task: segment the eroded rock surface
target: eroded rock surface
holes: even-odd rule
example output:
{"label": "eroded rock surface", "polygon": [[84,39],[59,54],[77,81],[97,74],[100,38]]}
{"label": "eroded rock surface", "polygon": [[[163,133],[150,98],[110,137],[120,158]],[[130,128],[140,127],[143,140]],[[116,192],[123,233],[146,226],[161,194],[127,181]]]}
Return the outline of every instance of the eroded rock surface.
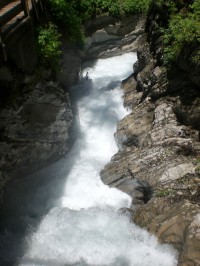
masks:
{"label": "eroded rock surface", "polygon": [[0,191],[8,181],[13,177],[18,177],[31,172],[61,157],[68,151],[70,146],[69,141],[69,132],[72,122],[72,114],[68,94],[61,89],[56,82],[43,82],[25,89],[25,90],[14,92],[8,97],[6,97],[0,112],[0,122],[1,126],[0,143],[0,168]]}
{"label": "eroded rock surface", "polygon": [[102,17],[93,21],[87,22],[86,29],[88,33],[88,37],[86,39],[86,46],[84,58],[95,58],[99,57],[103,58],[116,55],[121,54],[125,52],[136,51],[143,39],[144,27],[145,19],[141,16],[136,15],[131,17],[122,19],[121,20],[117,20],[111,17]]}
{"label": "eroded rock surface", "polygon": [[[200,265],[200,240],[199,236],[200,230],[200,173],[200,155],[199,128],[190,122],[181,123],[179,118],[177,108],[181,112],[182,108],[183,98],[186,97],[185,91],[180,91],[175,94],[171,94],[171,88],[167,78],[167,73],[165,68],[159,66],[157,61],[150,53],[149,45],[146,43],[138,51],[138,61],[134,66],[135,73],[121,84],[124,90],[124,104],[130,108],[131,112],[119,124],[115,136],[119,146],[119,152],[114,155],[110,163],[105,166],[101,173],[101,177],[104,183],[112,187],[116,187],[129,194],[133,199],[133,204],[131,207],[134,211],[132,218],[135,223],[148,229],[151,233],[156,234],[161,242],[173,244],[179,253],[179,266]],[[145,204],[141,194],[142,190],[137,190],[137,180],[142,180],[149,183],[154,192],[151,196],[151,199]],[[198,108],[196,99],[193,103],[184,108],[188,110],[188,120],[190,120],[194,107]]]}

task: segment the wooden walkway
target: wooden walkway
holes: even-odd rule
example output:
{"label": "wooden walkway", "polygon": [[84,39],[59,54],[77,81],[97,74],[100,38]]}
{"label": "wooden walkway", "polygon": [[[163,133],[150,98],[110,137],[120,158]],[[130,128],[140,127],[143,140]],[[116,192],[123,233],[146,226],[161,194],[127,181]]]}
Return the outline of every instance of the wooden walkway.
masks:
{"label": "wooden walkway", "polygon": [[4,55],[4,59],[7,60],[6,49],[6,41],[13,32],[17,30],[20,26],[26,23],[30,22],[33,11],[38,19],[39,19],[39,9],[43,9],[42,2],[42,0],[0,0],[0,45],[2,49]]}

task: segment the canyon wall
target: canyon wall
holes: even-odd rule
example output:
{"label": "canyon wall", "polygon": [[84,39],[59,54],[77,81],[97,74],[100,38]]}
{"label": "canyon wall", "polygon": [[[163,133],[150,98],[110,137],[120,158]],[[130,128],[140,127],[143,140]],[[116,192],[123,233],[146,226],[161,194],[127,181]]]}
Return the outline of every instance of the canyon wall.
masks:
{"label": "canyon wall", "polygon": [[68,89],[78,80],[81,62],[80,55],[71,47],[67,44],[63,42],[62,72],[59,71],[57,79],[52,73],[50,69],[45,69],[39,66],[33,73],[25,72],[21,69],[14,68],[12,64],[5,64],[0,69],[0,79],[1,89],[0,93],[1,97],[0,102],[0,158],[0,200],[3,204],[3,190],[10,180],[27,175],[64,156],[71,147],[70,132],[73,122],[73,117],[71,104]]}
{"label": "canyon wall", "polygon": [[[104,183],[122,190],[132,196],[133,204],[130,211],[134,222],[157,235],[161,242],[173,244],[179,252],[179,265],[200,265],[200,259],[200,215],[199,210],[200,188],[200,149],[199,134],[200,120],[199,69],[187,63],[188,56],[191,52],[191,47],[184,49],[172,71],[167,71],[162,65],[162,42],[160,28],[163,16],[154,8],[149,15],[146,24],[146,34],[144,30],[144,18],[138,17],[127,18],[122,21],[117,21],[112,18],[105,18],[87,25],[88,35],[86,49],[81,55],[65,47],[63,60],[64,72],[57,75],[61,85],[66,89],[78,78],[80,62],[80,56],[85,60],[91,58],[106,57],[132,51],[137,51],[138,61],[134,66],[134,73],[121,84],[124,90],[124,104],[131,110],[130,114],[120,122],[115,136],[119,146],[119,151],[102,171],[101,176]],[[72,123],[72,114],[68,94],[56,83],[50,80],[48,72],[43,82],[35,82],[31,74],[27,77],[14,76],[6,69],[1,69],[5,78],[2,83],[3,93],[0,116],[1,123],[0,138],[1,152],[0,191],[10,179],[29,173],[63,156],[70,148],[69,134]],[[75,72],[71,69],[72,62],[76,62]]]}
{"label": "canyon wall", "polygon": [[[90,58],[108,56],[119,54],[132,49],[137,50],[140,40],[140,34],[144,32],[144,18],[138,21],[138,15],[132,18],[124,19],[121,21],[108,17],[104,17],[90,22],[86,28],[89,31],[85,50],[81,52],[63,38],[62,41],[62,57],[60,62],[62,71],[58,71],[56,76],[52,74],[50,69],[45,69],[39,66],[34,72],[27,71],[19,67],[19,69],[8,63],[0,67],[1,98],[0,107],[0,120],[1,124],[0,131],[0,201],[3,202],[3,190],[10,180],[27,175],[64,156],[70,148],[72,144],[72,138],[70,138],[70,132],[73,121],[72,107],[69,96],[69,89],[74,83],[78,82],[81,66],[81,62]],[[28,58],[28,52],[25,48],[24,53],[24,57]]]}
{"label": "canyon wall", "polygon": [[132,212],[132,221],[158,236],[160,242],[172,244],[177,249],[179,256],[179,266],[200,265],[200,213],[199,209],[200,197],[200,150],[199,133],[200,109],[199,105],[200,95],[199,84],[200,70],[187,63],[192,47],[185,47],[170,72],[162,64],[162,38],[160,28],[163,17],[154,7],[146,22],[146,32],[145,36],[146,40],[137,51],[138,59],[134,66],[134,73],[121,84],[124,90],[124,104],[132,111],[120,122],[115,136],[119,146],[119,151],[105,167],[101,173],[102,181],[109,186],[118,188],[132,196],[133,200],[130,212]]}

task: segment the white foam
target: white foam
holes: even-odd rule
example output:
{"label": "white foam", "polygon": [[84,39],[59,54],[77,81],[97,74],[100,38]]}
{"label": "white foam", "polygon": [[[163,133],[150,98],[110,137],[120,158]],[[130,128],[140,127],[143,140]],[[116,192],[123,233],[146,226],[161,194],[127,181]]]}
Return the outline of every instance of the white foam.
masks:
{"label": "white foam", "polygon": [[122,93],[119,88],[108,92],[94,94],[92,93],[88,96],[82,99],[79,104],[79,113],[80,129],[83,133],[73,149],[73,154],[75,149],[79,155],[75,161],[72,170],[68,176],[64,195],[62,199],[62,206],[72,209],[78,209],[96,206],[104,206],[108,205],[117,208],[130,206],[131,200],[129,196],[114,188],[110,189],[101,182],[99,174],[104,165],[111,159],[112,155],[117,152],[117,146],[114,139],[114,133],[116,130],[116,122],[120,120],[128,112],[123,108],[122,97]]}
{"label": "white foam", "polygon": [[81,261],[90,265],[105,265],[158,266],[169,266],[176,265],[176,260],[174,256],[173,251],[169,246],[158,244],[156,238],[152,236],[145,231],[130,223],[127,217],[118,213],[110,208],[104,209],[94,208],[86,209],[79,211],[73,211],[66,208],[54,208],[43,220],[37,233],[33,235],[32,240],[33,245],[32,248],[23,259],[20,265],[39,265],[34,262],[40,262],[40,265],[71,265]]}
{"label": "white foam", "polygon": [[89,76],[92,80],[96,89],[97,88],[98,89],[104,87],[110,83],[110,82],[118,80],[122,80],[128,77],[133,71],[133,64],[137,59],[137,57],[136,53],[128,53],[122,55],[110,58],[104,59],[100,59],[96,61],[94,66],[92,67],[85,67],[83,70],[83,77],[85,77],[87,72],[88,72]]}
{"label": "white foam", "polygon": [[[114,133],[116,130],[117,122],[129,112],[123,108],[122,92],[117,84],[112,91],[106,91],[105,87],[110,85],[114,81],[123,79],[132,73],[132,66],[136,57],[132,52],[124,55],[112,58],[97,60],[96,64],[92,67],[87,66],[83,71],[83,78],[88,73],[93,82],[89,81],[88,86],[92,88],[91,92],[79,100],[78,105],[79,123],[81,135],[74,145],[69,156],[73,157],[73,164],[67,179],[63,194],[56,208],[54,208],[45,216],[36,232],[27,238],[28,250],[18,265],[41,265],[81,265],[146,266],[173,266],[177,265],[177,260],[174,251],[168,246],[158,244],[157,239],[145,231],[132,224],[127,216],[119,214],[117,210],[123,207],[129,207],[131,203],[131,198],[126,194],[114,188],[110,188],[101,182],[99,174],[104,165],[109,162],[113,154],[117,152],[117,146],[114,139]],[[87,88],[87,82],[84,81],[84,89]]]}

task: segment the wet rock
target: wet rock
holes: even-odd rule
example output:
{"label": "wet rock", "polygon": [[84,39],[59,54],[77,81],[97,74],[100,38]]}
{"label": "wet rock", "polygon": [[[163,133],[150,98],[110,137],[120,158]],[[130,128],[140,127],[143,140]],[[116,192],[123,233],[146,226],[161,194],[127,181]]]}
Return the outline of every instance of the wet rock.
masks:
{"label": "wet rock", "polygon": [[104,58],[121,54],[125,52],[136,51],[141,43],[142,39],[142,35],[144,32],[144,18],[137,15],[132,17],[122,19],[118,21],[113,21],[109,24],[105,24],[110,22],[106,20],[98,25],[92,33],[91,31],[89,35],[86,39],[85,53],[84,58],[97,58],[99,57]]}
{"label": "wet rock", "polygon": [[153,116],[153,111],[154,107],[150,102],[146,102],[145,106],[144,104],[142,111],[138,106],[134,108],[132,113],[127,116],[118,124],[118,128],[115,137],[117,141],[118,145],[120,149],[123,149],[124,145],[126,146],[130,146],[134,145],[136,147],[142,146],[143,145],[145,140],[148,133],[151,129],[152,128]]}
{"label": "wet rock", "polygon": [[110,16],[102,16],[98,17],[92,20],[86,22],[85,27],[86,31],[88,34],[92,34],[92,33],[109,25],[115,25],[117,22],[115,18]]}
{"label": "wet rock", "polygon": [[132,209],[128,208],[123,208],[119,209],[118,213],[124,215],[125,215],[131,220],[134,214],[134,211]]}
{"label": "wet rock", "polygon": [[[192,121],[198,120],[198,109],[197,98],[192,101],[190,95],[187,104],[183,105],[182,97],[186,98],[185,94],[178,95],[183,90],[179,90],[178,84],[174,86],[173,95],[167,75],[166,69],[159,66],[157,60],[150,52],[149,46],[146,42],[138,51],[138,61],[134,66],[135,73],[125,80],[122,84],[124,91],[124,105],[129,107],[131,111],[119,124],[115,136],[119,146],[119,151],[104,168],[101,173],[102,181],[109,186],[118,188],[131,196],[133,200],[131,208],[134,212],[133,220],[137,224],[156,234],[161,242],[173,244],[179,252],[179,265],[199,265],[200,258],[199,254],[199,229],[200,225],[199,214],[200,191],[199,158],[200,151],[198,123]],[[152,188],[151,193],[146,193],[149,197],[145,201],[142,187],[145,187],[146,183]],[[138,188],[138,180],[144,185]],[[132,177],[136,175],[137,181]],[[131,177],[128,168],[133,175]]]}
{"label": "wet rock", "polygon": [[[199,216],[200,218],[199,206],[188,201],[184,200],[177,203],[172,207],[168,204],[164,202],[164,204],[159,201],[154,201],[150,203],[148,207],[144,204],[142,213],[136,210],[134,218],[134,222],[141,224],[146,225],[149,231],[157,235],[162,243],[169,243],[174,245],[179,252],[179,265],[198,265],[200,261],[199,258],[200,247],[199,244],[200,239],[199,235],[200,223]],[[149,213],[151,209],[152,213]],[[159,207],[162,206],[162,208]]]}
{"label": "wet rock", "polygon": [[[59,83],[62,87],[64,89],[67,91],[68,90],[70,86],[74,85],[79,79],[79,77],[81,66],[81,57],[80,52],[71,48],[68,43],[64,40],[62,40],[62,58],[60,64],[61,71],[58,71],[57,74],[57,79]],[[72,63],[73,61],[73,65]]]}
{"label": "wet rock", "polygon": [[137,198],[143,201],[145,203],[147,203],[152,197],[154,191],[147,181],[143,180],[145,181],[142,181],[138,180],[138,185],[135,189],[142,193],[143,195],[144,196]]}
{"label": "wet rock", "polygon": [[174,112],[175,112],[177,117],[180,122],[181,123],[188,126],[192,126],[194,128],[198,130],[200,130],[200,105],[199,107],[200,98],[198,97],[193,101],[192,105],[190,104],[182,104],[180,98],[178,98],[175,105],[174,106]]}
{"label": "wet rock", "polygon": [[191,216],[190,215],[191,220],[190,224],[189,224],[185,239],[184,246],[184,252],[181,257],[179,265],[182,266],[191,264],[196,265],[200,264],[199,254],[200,250],[199,246],[200,236],[200,213],[198,212],[195,216],[193,212]]}
{"label": "wet rock", "polygon": [[138,59],[136,63],[134,65],[134,74],[136,75],[140,72],[149,64],[150,60],[152,60],[152,57],[150,53],[148,44],[144,41],[143,45],[138,49],[137,54]]}
{"label": "wet rock", "polygon": [[132,74],[128,79],[122,82],[122,86],[124,93],[124,106],[127,107],[132,108],[138,104],[141,98],[142,94],[143,93],[137,93],[136,87],[137,83]]}
{"label": "wet rock", "polygon": [[37,169],[63,156],[70,149],[69,136],[69,131],[72,124],[72,113],[68,94],[61,89],[56,82],[44,82],[32,87],[30,87],[22,92],[16,91],[10,97],[12,98],[6,98],[6,102],[0,113],[1,128],[0,135],[0,143],[1,147],[0,154],[0,164],[1,168],[0,175],[0,189],[2,189],[11,177],[20,177]]}
{"label": "wet rock", "polygon": [[106,30],[107,34],[112,35],[119,35],[120,27],[121,27],[121,23],[119,22],[115,23],[114,25],[108,24],[110,25],[106,25]]}
{"label": "wet rock", "polygon": [[110,34],[109,34],[105,31],[107,30],[102,29],[97,31],[92,35],[91,39],[91,43],[99,43],[104,42],[109,40],[118,39],[120,38],[114,35]]}

